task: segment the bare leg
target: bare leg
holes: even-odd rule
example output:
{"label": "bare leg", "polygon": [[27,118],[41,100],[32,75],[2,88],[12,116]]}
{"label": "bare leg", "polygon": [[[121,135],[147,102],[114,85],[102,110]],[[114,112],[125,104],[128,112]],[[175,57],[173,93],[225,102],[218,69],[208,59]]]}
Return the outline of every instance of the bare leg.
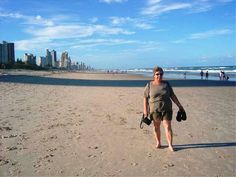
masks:
{"label": "bare leg", "polygon": [[173,134],[171,125],[171,121],[167,120],[163,120],[163,125],[164,127],[167,140],[170,151],[174,152],[172,151],[174,151],[172,143],[173,141]]}
{"label": "bare leg", "polygon": [[156,148],[160,148],[161,146],[161,139],[160,141],[161,134],[160,129],[161,121],[160,120],[156,121],[157,120],[153,121],[154,125],[154,130],[153,128],[154,132],[154,133],[156,141]]}

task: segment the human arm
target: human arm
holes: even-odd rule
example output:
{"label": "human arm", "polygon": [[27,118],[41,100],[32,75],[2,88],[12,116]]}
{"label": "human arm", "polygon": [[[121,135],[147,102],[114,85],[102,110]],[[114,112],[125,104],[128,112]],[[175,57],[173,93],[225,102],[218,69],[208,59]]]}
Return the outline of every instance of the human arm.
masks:
{"label": "human arm", "polygon": [[148,116],[148,106],[149,108],[148,98],[144,97],[143,103],[144,107],[144,111],[143,112],[145,117]]}
{"label": "human arm", "polygon": [[183,107],[179,101],[176,95],[174,94],[170,96],[172,97],[171,98],[173,102],[177,105],[179,109],[185,112],[185,111]]}

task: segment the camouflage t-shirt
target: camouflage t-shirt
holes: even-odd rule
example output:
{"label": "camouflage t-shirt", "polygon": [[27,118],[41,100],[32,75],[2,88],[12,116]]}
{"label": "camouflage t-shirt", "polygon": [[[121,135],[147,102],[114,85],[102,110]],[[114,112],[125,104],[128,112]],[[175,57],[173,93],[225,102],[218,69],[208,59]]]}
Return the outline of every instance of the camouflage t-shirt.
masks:
{"label": "camouflage t-shirt", "polygon": [[168,112],[172,111],[172,102],[170,98],[174,93],[172,88],[168,82],[166,81],[161,81],[163,82],[158,85],[153,85],[153,83],[151,82],[146,85],[144,92],[144,96],[145,98],[149,98],[149,101],[150,113],[155,112]]}

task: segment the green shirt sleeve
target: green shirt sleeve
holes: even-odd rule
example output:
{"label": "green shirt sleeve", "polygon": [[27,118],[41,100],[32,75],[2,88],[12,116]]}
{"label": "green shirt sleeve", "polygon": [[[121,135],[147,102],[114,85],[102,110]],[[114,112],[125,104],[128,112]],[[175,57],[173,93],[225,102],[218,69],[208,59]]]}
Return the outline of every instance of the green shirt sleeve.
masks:
{"label": "green shirt sleeve", "polygon": [[168,88],[170,95],[171,98],[174,94],[174,92],[172,88],[172,87],[169,82],[167,82]]}
{"label": "green shirt sleeve", "polygon": [[149,83],[147,83],[144,89],[144,98],[148,98],[149,96]]}

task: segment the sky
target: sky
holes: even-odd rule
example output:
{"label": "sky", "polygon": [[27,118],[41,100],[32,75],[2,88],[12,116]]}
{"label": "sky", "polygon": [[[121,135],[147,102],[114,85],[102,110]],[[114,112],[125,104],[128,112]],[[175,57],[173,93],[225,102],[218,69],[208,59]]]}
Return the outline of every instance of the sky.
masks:
{"label": "sky", "polygon": [[39,0],[0,0],[0,41],[14,42],[15,46],[16,58],[23,58],[24,53],[32,53],[38,57],[46,55],[46,49],[52,50],[56,50],[58,59],[60,59],[62,52],[67,51],[72,60],[76,62],[85,62],[86,64],[98,69],[118,69],[151,68],[156,65],[164,67],[199,66],[215,66],[236,65],[236,4],[235,0]]}

